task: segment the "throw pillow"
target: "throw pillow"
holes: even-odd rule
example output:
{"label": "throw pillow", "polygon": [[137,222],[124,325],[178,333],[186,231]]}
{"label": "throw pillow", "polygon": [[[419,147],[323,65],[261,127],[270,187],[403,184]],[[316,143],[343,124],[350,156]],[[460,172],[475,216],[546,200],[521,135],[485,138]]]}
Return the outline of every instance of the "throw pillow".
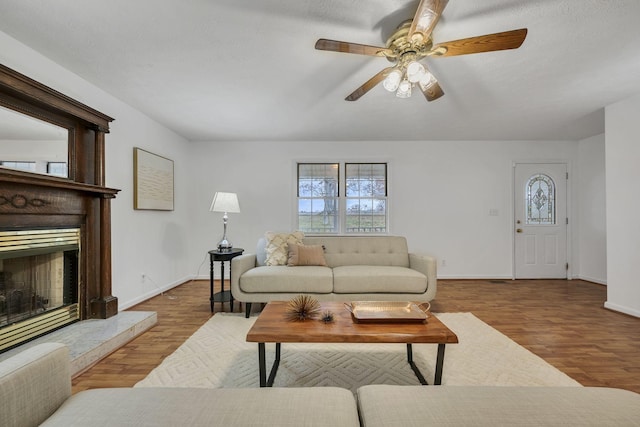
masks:
{"label": "throw pillow", "polygon": [[304,233],[300,231],[296,231],[292,233],[281,233],[269,232],[265,233],[265,238],[267,242],[265,250],[266,250],[266,256],[265,265],[269,266],[282,265],[286,265],[288,260],[288,244],[301,244],[304,237]]}
{"label": "throw pillow", "polygon": [[289,249],[288,266],[327,266],[327,264],[324,256],[323,247],[320,245],[307,245],[289,244]]}

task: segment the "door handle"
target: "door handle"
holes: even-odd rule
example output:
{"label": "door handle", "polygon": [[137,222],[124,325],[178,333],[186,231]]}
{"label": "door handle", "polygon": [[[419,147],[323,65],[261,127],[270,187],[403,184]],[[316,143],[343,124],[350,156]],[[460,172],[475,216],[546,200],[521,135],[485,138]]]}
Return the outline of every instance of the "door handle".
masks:
{"label": "door handle", "polygon": [[521,233],[524,231],[520,228],[519,228],[517,229],[516,230],[517,233]]}

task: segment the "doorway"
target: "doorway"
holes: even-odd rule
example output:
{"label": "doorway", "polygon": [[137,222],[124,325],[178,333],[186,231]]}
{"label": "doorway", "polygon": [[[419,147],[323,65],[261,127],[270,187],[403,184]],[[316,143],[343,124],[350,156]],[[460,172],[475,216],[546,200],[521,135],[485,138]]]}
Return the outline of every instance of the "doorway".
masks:
{"label": "doorway", "polygon": [[567,232],[568,228],[567,205],[567,184],[568,176],[566,163],[515,163],[514,171],[514,279],[566,279],[568,274],[567,251]]}

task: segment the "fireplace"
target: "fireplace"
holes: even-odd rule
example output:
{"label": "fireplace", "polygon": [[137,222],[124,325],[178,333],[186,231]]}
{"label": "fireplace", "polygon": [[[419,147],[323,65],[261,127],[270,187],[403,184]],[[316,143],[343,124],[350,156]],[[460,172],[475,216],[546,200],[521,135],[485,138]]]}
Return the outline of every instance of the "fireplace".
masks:
{"label": "fireplace", "polygon": [[[118,299],[112,295],[111,258],[111,202],[119,191],[105,186],[105,152],[106,138],[112,118],[0,64],[0,106],[41,121],[66,129],[68,146],[67,153],[68,174],[66,178],[0,168],[0,232],[7,233],[0,238],[4,242],[30,235],[31,244],[17,243],[0,254],[0,287],[2,294],[0,306],[0,337],[11,335],[24,341],[77,320],[94,319],[106,319],[118,313]],[[18,343],[1,341],[0,352]],[[47,244],[39,239],[50,240]]]}
{"label": "fireplace", "polygon": [[66,325],[79,319],[79,286],[78,265],[80,246],[80,230],[76,228],[68,229],[50,229],[7,231],[0,231],[0,352],[18,344]]}

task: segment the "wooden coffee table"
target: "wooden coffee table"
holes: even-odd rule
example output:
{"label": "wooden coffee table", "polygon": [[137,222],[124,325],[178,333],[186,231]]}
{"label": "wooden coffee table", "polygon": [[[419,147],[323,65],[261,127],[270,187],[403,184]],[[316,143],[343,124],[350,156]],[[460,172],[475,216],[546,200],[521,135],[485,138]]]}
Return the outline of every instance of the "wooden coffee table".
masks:
{"label": "wooden coffee table", "polygon": [[[260,387],[271,387],[275,379],[281,356],[281,343],[402,343],[407,345],[407,361],[421,383],[426,386],[428,383],[413,361],[412,343],[425,343],[438,344],[434,385],[441,385],[445,347],[446,344],[458,343],[458,337],[433,315],[429,315],[427,323],[355,323],[342,302],[321,302],[321,311],[330,310],[334,315],[334,322],[326,324],[320,320],[288,321],[285,316],[288,302],[269,302],[247,334],[246,342],[258,342]],[[267,342],[276,344],[276,352],[275,359],[268,380],[266,376],[265,355],[265,346]]]}

